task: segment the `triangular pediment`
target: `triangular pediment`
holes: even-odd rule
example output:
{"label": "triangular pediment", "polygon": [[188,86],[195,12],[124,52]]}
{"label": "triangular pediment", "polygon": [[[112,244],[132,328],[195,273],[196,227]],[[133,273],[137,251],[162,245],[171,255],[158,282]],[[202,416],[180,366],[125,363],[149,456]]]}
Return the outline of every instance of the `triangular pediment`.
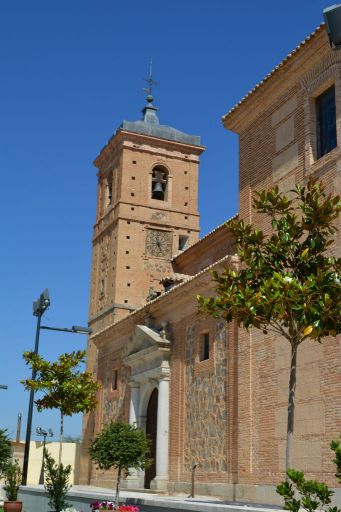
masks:
{"label": "triangular pediment", "polygon": [[170,341],[168,340],[156,331],[144,325],[137,325],[135,329],[134,333],[128,343],[127,348],[126,357],[130,356],[149,349],[159,349],[163,350],[170,347]]}

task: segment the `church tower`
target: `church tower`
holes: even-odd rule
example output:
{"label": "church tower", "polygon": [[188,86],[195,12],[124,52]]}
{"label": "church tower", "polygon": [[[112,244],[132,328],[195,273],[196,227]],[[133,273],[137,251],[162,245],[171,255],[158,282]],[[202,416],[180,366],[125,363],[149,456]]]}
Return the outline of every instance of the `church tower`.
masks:
{"label": "church tower", "polygon": [[95,333],[116,322],[154,298],[163,290],[160,279],[171,271],[171,258],[198,240],[199,228],[198,199],[198,177],[199,157],[203,150],[198,136],[189,135],[169,126],[160,124],[150,89],[142,119],[134,122],[124,121],[93,162],[98,169],[98,192],[96,222],[94,228],[89,324]]}

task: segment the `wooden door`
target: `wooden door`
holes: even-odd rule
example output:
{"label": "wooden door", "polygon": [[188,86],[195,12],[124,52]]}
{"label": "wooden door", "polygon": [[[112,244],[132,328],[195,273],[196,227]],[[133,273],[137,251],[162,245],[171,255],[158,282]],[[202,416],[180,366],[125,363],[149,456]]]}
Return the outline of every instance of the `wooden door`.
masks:
{"label": "wooden door", "polygon": [[156,450],[157,428],[157,418],[158,396],[158,390],[154,389],[150,397],[147,409],[146,428],[146,432],[147,436],[151,439],[151,447],[150,456],[153,460],[152,465],[145,470],[145,482],[144,484],[145,488],[150,489],[150,483],[152,479],[156,476]]}

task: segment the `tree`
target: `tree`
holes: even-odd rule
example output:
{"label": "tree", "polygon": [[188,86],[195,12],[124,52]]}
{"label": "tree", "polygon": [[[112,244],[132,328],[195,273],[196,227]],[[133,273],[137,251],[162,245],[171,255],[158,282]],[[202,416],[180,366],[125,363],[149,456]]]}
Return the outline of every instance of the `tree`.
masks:
{"label": "tree", "polygon": [[88,372],[84,372],[79,369],[79,365],[85,362],[85,357],[86,351],[79,351],[75,352],[62,354],[56,361],[52,363],[44,359],[39,355],[32,352],[26,352],[22,355],[27,365],[36,372],[36,380],[28,379],[22,381],[26,390],[42,391],[46,394],[35,401],[38,411],[45,409],[59,409],[60,413],[60,434],[59,465],[61,462],[61,458],[64,427],[64,417],[79,413],[89,412],[95,409],[97,403],[96,394],[99,388],[99,384],[93,381],[92,375]]}
{"label": "tree", "polygon": [[297,351],[302,342],[307,339],[321,343],[325,336],[335,336],[341,332],[341,259],[326,254],[333,242],[332,236],[337,231],[334,223],[338,217],[341,209],[340,196],[327,195],[323,184],[310,178],[306,186],[297,186],[292,200],[279,193],[278,187],[256,194],[253,204],[257,211],[264,214],[271,220],[272,234],[268,235],[242,220],[234,220],[228,224],[228,229],[235,234],[241,266],[236,270],[226,267],[222,273],[213,272],[216,296],[212,297],[198,297],[200,311],[208,313],[217,318],[222,317],[228,322],[236,320],[238,325],[248,329],[252,327],[262,330],[265,335],[272,332],[280,335],[290,343],[291,353],[287,424],[286,457],[286,471],[292,466],[292,446],[294,427]]}
{"label": "tree", "polygon": [[116,493],[116,507],[118,510],[119,504],[120,482],[121,481],[122,471],[129,473],[129,468],[142,469],[149,466],[150,462],[148,456],[150,452],[150,442],[143,431],[135,426],[121,421],[115,421],[105,426],[90,445],[89,450],[90,458],[97,464],[100,469],[107,470],[113,467],[117,470]]}
{"label": "tree", "polygon": [[0,478],[2,477],[12,456],[12,449],[11,442],[7,434],[7,430],[5,429],[0,429]]}
{"label": "tree", "polygon": [[70,465],[64,466],[62,463],[56,464],[52,456],[46,450],[44,459],[45,481],[45,488],[49,496],[49,504],[53,511],[59,512],[70,506],[66,501],[67,493],[70,487],[69,482],[72,467]]}

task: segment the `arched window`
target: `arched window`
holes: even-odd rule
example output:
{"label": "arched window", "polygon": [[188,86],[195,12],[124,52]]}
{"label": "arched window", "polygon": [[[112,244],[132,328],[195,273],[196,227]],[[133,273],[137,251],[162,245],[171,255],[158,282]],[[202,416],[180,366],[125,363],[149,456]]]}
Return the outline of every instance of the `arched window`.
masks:
{"label": "arched window", "polygon": [[108,206],[111,204],[112,200],[112,174],[110,173],[107,178],[106,183],[106,206]]}
{"label": "arched window", "polygon": [[160,166],[158,166],[153,169],[152,175],[152,179],[151,194],[152,199],[162,200],[163,201],[167,199],[167,194],[168,174],[167,170]]}

